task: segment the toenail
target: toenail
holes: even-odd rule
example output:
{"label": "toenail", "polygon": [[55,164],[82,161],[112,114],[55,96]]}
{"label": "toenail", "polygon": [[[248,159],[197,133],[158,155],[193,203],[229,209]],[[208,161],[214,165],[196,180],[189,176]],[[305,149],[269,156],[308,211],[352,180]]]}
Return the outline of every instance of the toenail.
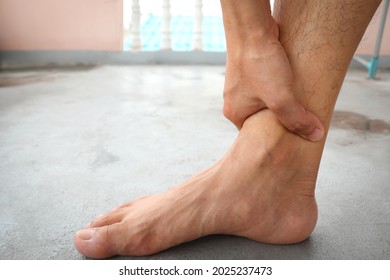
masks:
{"label": "toenail", "polygon": [[85,229],[78,231],[76,235],[77,235],[77,237],[83,240],[90,240],[94,235],[96,231],[96,229]]}

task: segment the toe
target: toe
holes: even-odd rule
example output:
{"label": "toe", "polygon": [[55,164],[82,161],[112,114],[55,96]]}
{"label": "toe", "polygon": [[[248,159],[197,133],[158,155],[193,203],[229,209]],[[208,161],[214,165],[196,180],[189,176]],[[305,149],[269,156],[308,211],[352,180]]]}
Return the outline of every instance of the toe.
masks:
{"label": "toe", "polygon": [[148,198],[152,196],[151,195],[147,195],[142,197],[141,197],[134,201],[128,202],[120,205],[112,209],[112,211],[117,211],[123,209],[128,208],[132,206],[136,203],[140,203],[139,202]]}
{"label": "toe", "polygon": [[106,258],[119,254],[124,243],[123,239],[126,235],[125,229],[122,223],[116,223],[110,225],[101,227],[93,228],[89,228],[83,229],[77,232],[74,239],[75,246],[80,253],[88,257],[99,259]]}
{"label": "toe", "polygon": [[94,228],[106,226],[120,222],[123,218],[125,214],[123,210],[122,212],[122,209],[117,209],[105,214],[99,216],[86,227],[90,228]]}
{"label": "toe", "polygon": [[126,208],[134,204],[134,202],[132,201],[130,202],[128,202],[120,205],[112,209],[111,211],[116,211],[121,209]]}

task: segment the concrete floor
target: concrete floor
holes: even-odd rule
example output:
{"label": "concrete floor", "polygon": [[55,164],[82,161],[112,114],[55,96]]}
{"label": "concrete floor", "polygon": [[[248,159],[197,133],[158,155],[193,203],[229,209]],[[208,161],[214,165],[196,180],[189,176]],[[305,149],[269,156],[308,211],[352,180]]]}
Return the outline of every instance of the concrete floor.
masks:
{"label": "concrete floor", "polygon": [[[0,259],[84,259],[74,248],[72,240],[75,232],[94,217],[120,204],[147,194],[158,193],[179,182],[217,160],[235,139],[235,128],[221,115],[224,67],[180,66],[107,66],[94,68],[88,67],[0,72]],[[145,259],[390,259],[390,73],[379,73],[380,81],[365,80],[366,72],[352,69],[348,74],[338,104],[321,165],[317,188],[317,195],[320,212],[318,225],[311,238],[299,244],[284,246],[263,244],[232,236],[211,236],[181,245]]]}

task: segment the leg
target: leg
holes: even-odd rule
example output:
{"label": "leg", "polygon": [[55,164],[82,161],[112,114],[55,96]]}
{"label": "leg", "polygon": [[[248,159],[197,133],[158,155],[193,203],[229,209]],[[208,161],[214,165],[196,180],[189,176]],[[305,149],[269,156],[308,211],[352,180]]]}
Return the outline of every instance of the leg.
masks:
{"label": "leg", "polygon": [[353,55],[361,39],[368,24],[382,0],[367,1],[363,0],[338,0],[313,1],[303,0],[299,1],[285,0],[276,0],[274,16],[279,25],[280,31],[280,40],[286,51],[294,74],[295,84],[295,91],[303,104],[321,118],[323,123],[328,126],[337,97]]}
{"label": "leg", "polygon": [[224,115],[239,128],[249,116],[265,108],[269,108],[289,130],[311,141],[318,141],[324,136],[323,126],[318,117],[304,108],[296,98],[293,89],[293,75],[286,53],[278,39],[279,35],[278,25],[272,16],[269,0],[243,0],[239,1],[229,0],[221,0],[224,26],[226,36],[227,54],[226,75],[224,93]]}
{"label": "leg", "polygon": [[[262,242],[277,243],[293,243],[302,241],[310,235],[315,226],[317,217],[317,208],[314,196],[315,183],[324,142],[309,142],[296,135],[288,132],[270,110],[264,110],[253,115],[246,120],[233,146],[220,161],[213,166],[182,184],[162,194],[148,197],[124,205],[95,220],[85,229],[76,234],[75,245],[81,253],[94,258],[103,258],[115,255],[145,255],[155,253],[181,243],[206,235],[220,233],[239,235]],[[288,1],[278,2],[276,17],[280,25],[280,37],[291,63],[294,75],[294,86],[299,93],[299,100],[320,116],[327,127],[339,90],[352,55],[371,17],[380,1],[332,1],[299,1],[299,7],[295,6],[296,1]]]}

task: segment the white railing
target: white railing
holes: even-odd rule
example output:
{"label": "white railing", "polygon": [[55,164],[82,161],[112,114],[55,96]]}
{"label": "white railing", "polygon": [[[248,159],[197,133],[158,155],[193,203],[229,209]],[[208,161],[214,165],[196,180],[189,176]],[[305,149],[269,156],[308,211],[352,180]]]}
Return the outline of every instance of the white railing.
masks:
{"label": "white railing", "polygon": [[131,33],[132,39],[131,50],[136,51],[141,50],[142,46],[141,40],[140,25],[141,16],[140,5],[139,0],[132,0],[132,4],[131,6],[132,10],[132,14],[131,19],[132,17],[131,26]]}
{"label": "white railing", "polygon": [[203,17],[202,8],[203,5],[202,0],[195,0],[194,19],[194,35],[193,42],[194,50],[196,51],[200,51],[203,49],[202,38],[202,21]]}
{"label": "white railing", "polygon": [[170,28],[171,16],[171,9],[170,0],[163,0],[162,9],[162,44],[161,49],[164,50],[171,50],[171,32]]}
{"label": "white railing", "polygon": [[[131,0],[131,17],[130,32],[125,32],[131,36],[131,41],[130,50],[135,51],[142,51],[141,24],[141,10],[142,0]],[[171,0],[163,0],[161,1],[155,1],[161,4],[161,17],[162,21],[161,34],[161,44],[160,50],[168,51],[172,49],[172,45],[171,41],[172,36],[171,27]],[[203,5],[203,0],[193,0],[193,18],[194,22],[193,29],[193,37],[192,41],[193,51],[203,51],[203,36],[202,27],[203,15],[202,11]]]}

